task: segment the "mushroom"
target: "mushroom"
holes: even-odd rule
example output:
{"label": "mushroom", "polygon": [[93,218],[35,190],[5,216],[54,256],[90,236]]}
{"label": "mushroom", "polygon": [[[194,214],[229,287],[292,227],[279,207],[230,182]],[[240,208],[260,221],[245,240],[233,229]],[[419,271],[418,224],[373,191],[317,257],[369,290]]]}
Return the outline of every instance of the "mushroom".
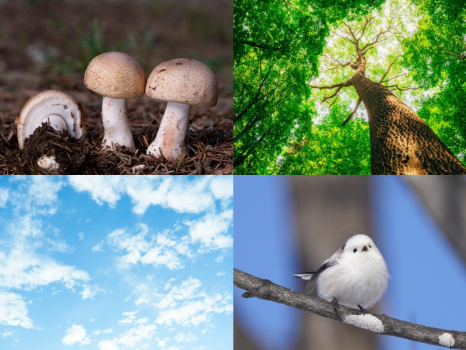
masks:
{"label": "mushroom", "polygon": [[17,127],[17,133],[19,148],[23,150],[24,144],[24,140],[28,137],[33,134],[34,130],[40,126],[45,122],[50,124],[53,129],[60,131],[64,129],[73,137],[80,138],[85,131],[84,118],[83,111],[80,105],[74,98],[63,92],[53,90],[49,90],[40,93],[30,98],[23,108],[20,115],[15,120]]}
{"label": "mushroom", "polygon": [[135,146],[131,132],[126,110],[126,99],[140,96],[144,94],[145,82],[145,74],[143,68],[137,61],[127,54],[119,52],[108,52],[95,57],[89,64],[85,73],[84,82],[87,88],[103,96],[102,111],[102,121],[104,129],[104,137],[102,145],[103,149],[109,147],[113,149],[116,144],[130,148],[134,150]]}
{"label": "mushroom", "polygon": [[148,79],[146,87],[146,93],[149,97],[160,100],[167,101],[167,105],[157,136],[147,149],[147,154],[153,154],[158,157],[164,156],[167,160],[172,161],[184,156],[186,152],[185,138],[187,133],[190,110],[192,105],[199,106],[212,107],[216,105],[218,97],[218,85],[216,76],[207,66],[196,60],[185,58],[180,58],[161,63],[152,72]]}

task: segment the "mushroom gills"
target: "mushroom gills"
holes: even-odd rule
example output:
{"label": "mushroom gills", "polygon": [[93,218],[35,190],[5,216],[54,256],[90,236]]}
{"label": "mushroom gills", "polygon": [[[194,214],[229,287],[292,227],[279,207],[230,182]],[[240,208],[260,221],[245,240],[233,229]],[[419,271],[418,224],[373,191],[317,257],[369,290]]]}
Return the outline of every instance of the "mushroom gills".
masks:
{"label": "mushroom gills", "polygon": [[23,149],[25,139],[33,134],[36,129],[40,127],[43,123],[48,123],[54,129],[58,131],[66,130],[68,134],[72,137],[79,139],[85,131],[84,121],[84,117],[82,109],[78,102],[72,97],[65,93],[59,91],[49,90],[40,93],[32,97],[24,106],[20,114],[15,120],[18,130],[18,141],[20,149]]}

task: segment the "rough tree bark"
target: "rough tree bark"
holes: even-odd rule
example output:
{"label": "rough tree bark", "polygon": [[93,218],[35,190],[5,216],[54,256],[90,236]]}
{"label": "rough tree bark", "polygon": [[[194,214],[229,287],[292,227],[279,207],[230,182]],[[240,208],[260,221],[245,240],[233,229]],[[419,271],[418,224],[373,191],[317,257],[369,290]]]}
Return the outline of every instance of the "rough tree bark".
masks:
{"label": "rough tree bark", "polygon": [[[361,40],[374,18],[370,15],[365,17],[365,21],[360,29],[354,31],[348,23],[342,22],[345,27],[342,34],[335,34],[353,43],[357,52],[356,61],[343,63],[333,59],[335,67],[349,66],[356,70],[354,76],[342,83],[329,86],[310,86],[319,89],[330,89],[337,88],[336,92],[332,95],[325,97],[324,101],[337,95],[342,87],[354,86],[359,97],[367,109],[369,118],[371,149],[371,171],[373,175],[387,174],[402,175],[417,175],[466,174],[466,168],[418,115],[391,92],[389,88],[405,91],[412,88],[401,88],[396,85],[382,85],[381,83],[388,82],[392,79],[385,79],[393,63],[389,67],[384,76],[379,83],[372,81],[365,76],[366,64],[365,54],[376,44],[383,41],[396,34],[391,20],[388,27],[380,30],[373,41],[363,46]],[[350,117],[356,112],[358,104]]]}
{"label": "rough tree bark", "polygon": [[352,83],[368,112],[370,130],[371,152],[371,174],[421,175],[438,174],[466,174],[466,169],[461,163],[422,119],[411,109],[386,88],[380,84],[370,80],[364,75],[365,61],[361,54],[359,65],[355,75],[351,79]]}

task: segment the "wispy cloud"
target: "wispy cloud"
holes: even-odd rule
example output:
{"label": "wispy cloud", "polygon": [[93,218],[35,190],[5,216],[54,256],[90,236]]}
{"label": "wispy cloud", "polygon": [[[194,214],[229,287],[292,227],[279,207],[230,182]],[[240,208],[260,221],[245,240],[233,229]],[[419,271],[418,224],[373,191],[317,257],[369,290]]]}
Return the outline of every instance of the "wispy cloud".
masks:
{"label": "wispy cloud", "polygon": [[126,194],[130,197],[133,204],[133,212],[140,215],[144,214],[149,206],[156,205],[172,209],[180,213],[199,213],[214,207],[214,199],[227,200],[232,197],[232,177],[228,176],[222,177],[198,177],[194,178],[186,177],[161,176],[153,177],[130,178],[114,176],[93,176],[92,180],[85,176],[69,176],[69,182],[77,192],[88,192],[93,200],[100,205],[106,203],[113,208],[120,199],[122,194]]}
{"label": "wispy cloud", "polygon": [[85,284],[84,283],[82,292],[80,294],[82,295],[82,299],[93,299],[93,298],[97,293],[101,292],[105,292],[106,291],[100,288],[96,285],[89,285]]}
{"label": "wispy cloud", "polygon": [[185,267],[181,258],[182,254],[188,256],[191,254],[187,246],[189,242],[187,237],[175,238],[171,236],[171,232],[167,230],[161,233],[155,234],[150,234],[147,224],[139,224],[137,234],[131,233],[126,229],[118,229],[114,231],[107,236],[107,242],[117,250],[124,250],[128,253],[121,257],[121,261],[127,266],[141,262],[144,265],[150,264],[156,267],[161,266],[165,266],[170,269],[179,269]]}
{"label": "wispy cloud", "polygon": [[202,284],[198,279],[190,278],[181,283],[180,285],[171,287],[167,294],[158,294],[159,300],[153,305],[160,310],[155,322],[158,324],[172,325],[173,323],[185,326],[193,325],[196,326],[205,322],[209,322],[214,313],[231,313],[233,309],[231,300],[231,296],[218,293],[210,294],[199,290]]}

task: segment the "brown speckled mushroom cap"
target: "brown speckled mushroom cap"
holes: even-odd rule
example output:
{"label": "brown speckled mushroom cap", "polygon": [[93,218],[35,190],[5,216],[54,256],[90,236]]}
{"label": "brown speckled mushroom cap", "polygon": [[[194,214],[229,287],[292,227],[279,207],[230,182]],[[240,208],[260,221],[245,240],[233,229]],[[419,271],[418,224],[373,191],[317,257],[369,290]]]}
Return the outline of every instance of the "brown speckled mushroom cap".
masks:
{"label": "brown speckled mushroom cap", "polygon": [[84,82],[87,88],[103,96],[118,99],[125,99],[140,96],[144,94],[145,84],[145,74],[143,68],[137,61],[127,54],[119,52],[108,52],[95,57],[89,64],[85,73]]}
{"label": "brown speckled mushroom cap", "polygon": [[146,89],[146,93],[149,97],[160,100],[200,106],[211,107],[216,105],[218,97],[218,87],[217,78],[210,68],[198,61],[186,58],[181,58],[168,61],[160,64],[153,70],[148,79]]}

